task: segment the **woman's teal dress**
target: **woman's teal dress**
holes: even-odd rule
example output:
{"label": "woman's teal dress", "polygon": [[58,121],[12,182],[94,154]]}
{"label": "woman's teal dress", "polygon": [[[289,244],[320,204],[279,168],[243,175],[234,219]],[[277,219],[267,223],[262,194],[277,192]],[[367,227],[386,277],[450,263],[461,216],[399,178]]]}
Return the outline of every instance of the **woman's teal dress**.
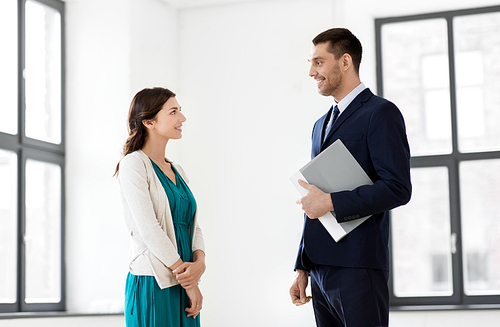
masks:
{"label": "woman's teal dress", "polygon": [[[185,308],[190,307],[190,301],[184,289],[178,285],[161,290],[153,276],[137,276],[129,273],[127,277],[125,296],[125,318],[127,327],[200,327],[200,316],[194,319],[186,316]],[[179,255],[184,262],[192,262],[192,232],[195,226],[192,226],[194,214],[196,210],[196,202],[190,190],[172,164],[176,179],[176,186],[151,159],[154,169],[167,195],[173,221]]]}

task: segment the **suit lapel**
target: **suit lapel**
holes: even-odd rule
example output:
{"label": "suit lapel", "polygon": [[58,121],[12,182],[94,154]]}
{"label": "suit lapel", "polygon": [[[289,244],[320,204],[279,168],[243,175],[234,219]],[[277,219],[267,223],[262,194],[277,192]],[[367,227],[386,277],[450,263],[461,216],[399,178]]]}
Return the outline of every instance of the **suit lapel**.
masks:
{"label": "suit lapel", "polygon": [[312,147],[311,158],[313,158],[318,154],[320,153],[323,143],[323,133],[325,129],[325,125],[327,122],[327,118],[331,113],[333,106],[332,106],[328,112],[319,119],[317,121],[315,125],[313,130],[312,141]]}
{"label": "suit lapel", "polygon": [[349,105],[342,113],[335,122],[321,147],[321,152],[325,148],[330,144],[329,140],[342,124],[346,120],[356,111],[362,107],[363,104],[374,94],[367,88],[361,92]]}

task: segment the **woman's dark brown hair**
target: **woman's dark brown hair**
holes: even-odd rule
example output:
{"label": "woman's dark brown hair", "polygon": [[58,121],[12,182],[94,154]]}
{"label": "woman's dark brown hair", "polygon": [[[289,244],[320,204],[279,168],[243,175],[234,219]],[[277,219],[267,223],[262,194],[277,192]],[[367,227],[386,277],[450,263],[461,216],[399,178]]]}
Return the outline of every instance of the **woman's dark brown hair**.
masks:
{"label": "woman's dark brown hair", "polygon": [[[172,97],[176,96],[173,92],[165,88],[157,87],[152,88],[147,88],[140,91],[135,95],[131,103],[128,115],[128,129],[129,135],[123,147],[123,157],[142,148],[147,136],[146,128],[142,122],[145,120],[150,120],[154,119],[165,103]],[[119,164],[118,162],[114,175],[117,175],[119,170]]]}

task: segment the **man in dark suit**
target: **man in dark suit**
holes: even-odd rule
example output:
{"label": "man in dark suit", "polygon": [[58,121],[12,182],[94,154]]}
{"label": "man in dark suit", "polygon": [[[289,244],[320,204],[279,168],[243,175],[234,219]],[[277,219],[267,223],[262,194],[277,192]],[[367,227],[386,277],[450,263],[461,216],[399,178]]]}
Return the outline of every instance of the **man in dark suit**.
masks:
{"label": "man in dark suit", "polygon": [[[410,168],[410,156],[404,121],[399,109],[392,103],[375,95],[361,83],[359,76],[362,48],[358,39],[348,29],[336,28],[323,32],[313,39],[313,47],[309,60],[311,64],[309,75],[315,79],[320,95],[332,96],[335,102],[328,112],[314,124],[312,139],[312,154],[313,158],[339,138],[372,180],[374,185],[361,186],[351,191],[324,193],[316,187],[300,180],[301,185],[309,190],[308,194],[299,201],[305,213],[305,224],[295,267],[297,274],[290,290],[292,302],[298,306],[310,301],[305,292],[310,276],[313,304],[317,326],[322,327],[344,326],[363,327],[388,326],[389,304],[388,280],[389,260],[389,210],[408,202],[411,195]],[[317,218],[331,210],[339,223],[367,216],[372,216],[338,242],[336,243]]]}

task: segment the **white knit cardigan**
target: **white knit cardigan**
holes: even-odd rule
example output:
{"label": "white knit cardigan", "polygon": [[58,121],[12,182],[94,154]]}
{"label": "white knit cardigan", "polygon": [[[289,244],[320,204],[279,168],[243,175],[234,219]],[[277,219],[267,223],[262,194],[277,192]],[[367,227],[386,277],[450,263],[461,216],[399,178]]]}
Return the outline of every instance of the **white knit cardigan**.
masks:
{"label": "white knit cardigan", "polygon": [[[129,257],[129,271],[135,275],[154,276],[161,290],[178,284],[177,280],[168,267],[174,264],[180,257],[178,253],[173,222],[167,196],[161,183],[156,174],[149,158],[141,149],[125,156],[121,161],[119,167],[118,181],[119,181],[125,221],[131,237]],[[197,213],[195,213],[193,227],[194,225],[192,251],[200,250],[204,251],[204,242],[202,233],[197,221]],[[174,166],[185,182],[189,182],[182,168],[174,163]]]}

